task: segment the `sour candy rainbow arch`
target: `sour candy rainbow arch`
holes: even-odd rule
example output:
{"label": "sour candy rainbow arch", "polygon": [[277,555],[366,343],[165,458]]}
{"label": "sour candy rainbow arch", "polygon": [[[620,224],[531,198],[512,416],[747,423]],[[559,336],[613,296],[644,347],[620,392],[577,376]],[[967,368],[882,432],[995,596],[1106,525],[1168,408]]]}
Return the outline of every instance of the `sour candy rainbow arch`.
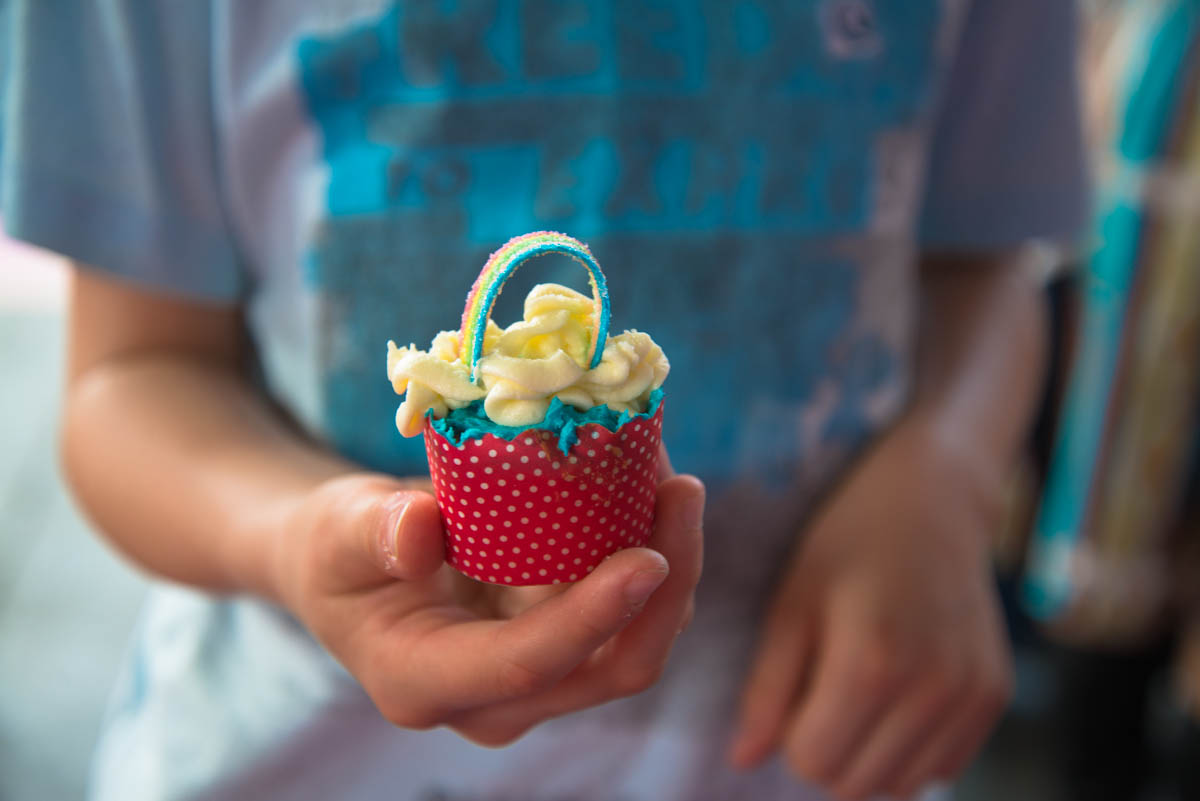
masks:
{"label": "sour candy rainbow arch", "polygon": [[503,285],[516,268],[529,259],[550,253],[562,253],[571,257],[587,269],[593,297],[593,326],[589,357],[589,370],[599,365],[607,339],[610,319],[609,299],[605,277],[586,245],[571,237],[557,232],[541,231],[515,237],[492,253],[468,294],[461,323],[460,338],[460,359],[470,367],[472,382],[476,379],[475,373],[476,365],[482,354],[487,323]]}

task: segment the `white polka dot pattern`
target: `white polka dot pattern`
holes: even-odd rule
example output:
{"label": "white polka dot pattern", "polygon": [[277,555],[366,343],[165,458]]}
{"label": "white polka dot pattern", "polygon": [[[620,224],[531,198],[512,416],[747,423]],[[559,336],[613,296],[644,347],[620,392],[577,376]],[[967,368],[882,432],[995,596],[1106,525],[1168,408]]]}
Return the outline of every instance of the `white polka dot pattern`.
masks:
{"label": "white polka dot pattern", "polygon": [[[513,585],[542,585],[574,581],[589,573],[606,557],[623,548],[646,545],[652,531],[662,419],[662,403],[652,419],[631,421],[614,433],[595,423],[578,429],[579,438],[566,459],[558,448],[556,436],[532,429],[509,442],[489,434],[455,447],[425,423],[425,442],[435,493],[442,512],[448,562],[465,575],[483,582]],[[504,529],[506,536],[490,537],[480,535]],[[523,468],[534,463],[546,466],[532,471]],[[463,472],[462,465],[476,465],[478,469]],[[480,518],[490,521],[485,530]]]}

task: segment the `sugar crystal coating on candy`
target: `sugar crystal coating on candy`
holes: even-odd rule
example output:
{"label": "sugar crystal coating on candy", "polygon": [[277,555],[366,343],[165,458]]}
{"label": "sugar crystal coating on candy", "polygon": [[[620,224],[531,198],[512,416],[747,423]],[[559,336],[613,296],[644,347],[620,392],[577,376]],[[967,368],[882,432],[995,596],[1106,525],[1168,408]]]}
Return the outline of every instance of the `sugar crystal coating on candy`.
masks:
{"label": "sugar crystal coating on candy", "polygon": [[515,268],[528,259],[548,253],[563,253],[572,257],[587,269],[595,306],[592,335],[588,360],[589,366],[593,368],[599,364],[607,334],[610,315],[609,299],[604,276],[587,246],[568,236],[556,232],[540,231],[513,238],[491,255],[468,294],[461,323],[461,358],[472,367],[471,379],[475,378],[474,365],[482,354],[487,320],[504,283]]}

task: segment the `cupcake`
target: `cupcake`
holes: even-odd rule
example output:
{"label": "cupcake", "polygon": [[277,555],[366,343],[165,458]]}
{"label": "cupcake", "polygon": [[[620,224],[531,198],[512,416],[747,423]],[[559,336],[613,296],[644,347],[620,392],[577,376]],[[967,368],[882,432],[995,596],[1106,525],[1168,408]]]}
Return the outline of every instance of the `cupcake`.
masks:
{"label": "cupcake", "polygon": [[[512,239],[490,257],[468,295],[460,330],[439,332],[428,351],[388,343],[387,373],[396,392],[405,396],[395,417],[398,430],[407,437],[423,434],[435,493],[442,514],[448,563],[467,576],[484,582],[513,585],[546,585],[579,580],[615,551],[647,543],[653,524],[663,400],[662,384],[669,370],[669,361],[647,333],[631,330],[609,337],[610,309],[605,277],[585,244],[559,233],[536,232]],[[506,280],[522,262],[547,253],[567,253],[589,271],[591,297],[557,284],[536,285],[525,298],[523,318],[502,330],[489,316]]]}

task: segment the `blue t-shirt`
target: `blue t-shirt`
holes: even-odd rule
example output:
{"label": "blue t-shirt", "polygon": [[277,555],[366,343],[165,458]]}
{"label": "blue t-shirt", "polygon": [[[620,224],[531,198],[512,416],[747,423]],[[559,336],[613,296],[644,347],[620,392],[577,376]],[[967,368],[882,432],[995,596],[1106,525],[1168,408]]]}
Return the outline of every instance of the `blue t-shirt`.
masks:
{"label": "blue t-shirt", "polygon": [[[256,601],[217,599],[166,586],[152,594],[96,759],[94,798],[342,798],[582,800],[816,798],[775,764],[741,777],[723,766],[733,707],[772,578],[816,495],[903,406],[912,367],[917,249],[984,251],[1077,232],[1084,214],[1071,4],[1016,0],[834,0],[402,3],[380,0],[154,3],[114,0],[75,4],[14,1],[3,171],[5,219],[14,235],[163,292],[246,308],[265,389],[314,436],[365,465],[404,474],[426,470],[420,441],[403,441],[391,425],[397,400],[384,376],[385,341],[427,343],[435,332],[456,326],[465,294],[490,251],[512,235],[545,228],[585,239],[609,276],[615,327],[648,330],[672,359],[665,437],[675,465],[709,481],[708,558],[694,625],[680,641],[664,679],[648,694],[545,724],[505,751],[478,749],[448,732],[404,732],[385,725],[350,678],[283,612]],[[583,285],[577,266],[567,260],[526,265],[497,308],[497,322],[508,323],[528,285],[543,279]]]}

